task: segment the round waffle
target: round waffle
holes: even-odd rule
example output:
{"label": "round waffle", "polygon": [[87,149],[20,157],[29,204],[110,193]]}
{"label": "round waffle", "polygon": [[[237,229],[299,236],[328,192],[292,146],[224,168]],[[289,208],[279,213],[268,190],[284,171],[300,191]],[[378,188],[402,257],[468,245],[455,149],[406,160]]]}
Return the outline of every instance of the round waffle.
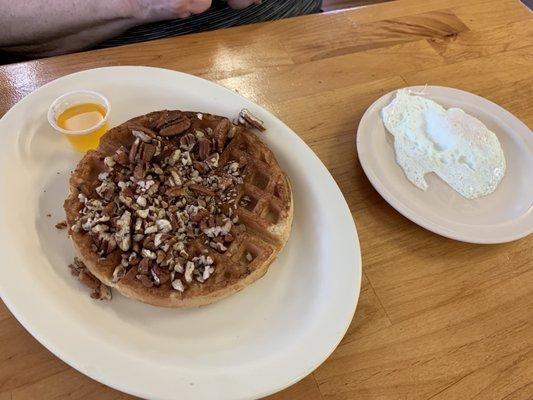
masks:
{"label": "round waffle", "polygon": [[[290,184],[271,151],[255,134],[223,117],[202,113],[174,111],[159,111],[135,118],[112,129],[103,136],[97,150],[89,151],[79,163],[70,180],[70,193],[64,204],[71,238],[78,255],[92,274],[127,297],[157,306],[174,307],[193,307],[209,304],[242,289],[263,276],[288,240],[293,214],[293,204]],[[245,114],[246,120],[254,124],[253,116]]]}

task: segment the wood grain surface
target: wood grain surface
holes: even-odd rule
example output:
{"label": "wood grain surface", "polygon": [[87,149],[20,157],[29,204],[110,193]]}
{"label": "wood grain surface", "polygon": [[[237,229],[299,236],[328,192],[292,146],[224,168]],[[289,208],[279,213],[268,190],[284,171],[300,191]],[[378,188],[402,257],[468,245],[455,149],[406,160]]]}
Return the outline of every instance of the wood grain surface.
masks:
{"label": "wood grain surface", "polygon": [[[347,199],[358,228],[363,256],[363,286],[355,317],[339,348],[312,375],[269,399],[305,400],[380,399],[484,399],[533,400],[533,236],[508,244],[484,246],[456,242],[424,230],[397,213],[373,189],[359,166],[354,147],[356,127],[365,109],[381,94],[406,85],[431,84],[452,86],[479,94],[507,108],[529,126],[533,127],[533,15],[517,0],[401,0],[352,10],[322,14],[111,49],[75,54],[0,68],[0,116],[24,96],[57,77],[88,68],[112,65],[146,65],[164,67],[198,75],[233,89],[271,110],[306,141],[329,169]],[[2,305],[0,309],[0,399],[124,399],[133,398],[93,381],[67,366],[34,340]]]}

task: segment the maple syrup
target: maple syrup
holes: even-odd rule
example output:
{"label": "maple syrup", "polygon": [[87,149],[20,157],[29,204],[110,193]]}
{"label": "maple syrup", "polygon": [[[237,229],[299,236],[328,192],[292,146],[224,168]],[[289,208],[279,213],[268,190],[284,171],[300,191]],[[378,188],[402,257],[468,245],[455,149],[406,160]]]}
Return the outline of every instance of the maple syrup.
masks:
{"label": "maple syrup", "polygon": [[[107,110],[103,105],[94,103],[85,103],[71,106],[58,115],[56,120],[57,126],[66,131],[72,131],[72,134],[66,133],[65,136],[78,151],[83,152],[97,147],[100,139],[109,127],[107,122],[105,121]],[[94,131],[90,129],[94,127]]]}

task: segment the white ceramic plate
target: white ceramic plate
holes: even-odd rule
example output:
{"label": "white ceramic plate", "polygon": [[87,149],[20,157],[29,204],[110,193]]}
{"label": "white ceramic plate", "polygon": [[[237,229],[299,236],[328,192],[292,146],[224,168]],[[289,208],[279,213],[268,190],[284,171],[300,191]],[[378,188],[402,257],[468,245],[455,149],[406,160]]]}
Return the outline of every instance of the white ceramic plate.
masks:
{"label": "white ceramic plate", "polygon": [[[261,397],[293,384],[316,368],[337,346],[352,319],[360,290],[361,260],[357,235],[351,214],[339,189],[323,164],[295,133],[270,113],[229,90],[193,76],[166,70],[141,67],[112,67],[85,71],[64,77],[44,86],[18,103],[0,121],[0,175],[2,184],[0,200],[0,250],[2,254],[0,290],[2,298],[12,312],[30,333],[52,352],[78,370],[103,383],[128,393],[152,399],[240,399]],[[68,176],[81,156],[71,150],[65,139],[51,130],[46,120],[47,108],[58,95],[77,89],[91,89],[106,95],[111,103],[111,125],[116,125],[134,116],[165,108],[190,109],[234,117],[245,106],[264,121],[269,130],[261,137],[272,149],[292,182],[295,201],[294,225],[289,242],[265,277],[236,295],[204,308],[188,310],[160,309],[130,300],[116,294],[111,303],[91,300],[86,290],[70,276],[67,266],[74,254],[65,232],[56,230],[53,225],[64,218],[62,204],[66,194]]]}
{"label": "white ceramic plate", "polygon": [[426,191],[422,191],[409,182],[400,166],[396,163],[392,136],[386,131],[381,118],[381,109],[393,99],[396,91],[386,94],[371,105],[365,113],[359,125],[357,136],[357,148],[360,162],[371,183],[387,202],[405,216],[421,226],[436,233],[453,239],[475,243],[501,243],[518,239],[533,232],[533,134],[529,128],[509,112],[489,100],[467,92],[451,88],[435,86],[416,86],[408,88],[414,91],[423,91],[426,97],[438,102],[446,108],[459,107],[484,122],[486,126],[496,134],[502,146],[507,161],[507,171],[498,188],[488,196],[473,200],[465,199],[451,188],[433,173],[426,176],[429,187]]}

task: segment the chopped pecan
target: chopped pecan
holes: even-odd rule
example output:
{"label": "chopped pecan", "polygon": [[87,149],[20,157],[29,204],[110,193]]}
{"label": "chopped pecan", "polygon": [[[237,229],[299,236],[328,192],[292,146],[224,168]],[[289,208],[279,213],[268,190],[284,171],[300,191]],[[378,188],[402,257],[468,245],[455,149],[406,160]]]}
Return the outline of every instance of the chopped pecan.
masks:
{"label": "chopped pecan", "polygon": [[132,198],[136,195],[135,194],[131,186],[124,186],[125,187],[121,190],[121,194],[125,197],[128,198]]}
{"label": "chopped pecan", "polygon": [[233,138],[242,128],[237,126],[233,124],[232,125],[228,133],[228,137],[229,139],[233,139]]}
{"label": "chopped pecan", "polygon": [[210,170],[206,163],[197,161],[194,161],[193,164],[194,169],[198,171],[200,174],[204,174],[208,172]]}
{"label": "chopped pecan", "polygon": [[67,266],[70,268],[72,276],[78,277],[81,272],[86,269],[85,265],[83,263],[79,258],[75,257],[73,263]]}
{"label": "chopped pecan", "polygon": [[112,235],[104,233],[97,236],[93,236],[93,240],[98,249],[99,255],[106,256],[112,252],[117,248],[117,243],[115,238]]}
{"label": "chopped pecan", "polygon": [[62,221],[58,223],[55,226],[55,228],[61,230],[66,228],[67,227],[67,223],[66,221]]}
{"label": "chopped pecan", "polygon": [[213,169],[217,168],[220,156],[219,153],[214,153],[208,157],[205,161],[205,164],[209,167]]}
{"label": "chopped pecan", "polygon": [[160,265],[166,257],[166,253],[164,251],[160,250],[158,250],[156,254],[157,254],[156,263]]}
{"label": "chopped pecan", "polygon": [[224,191],[233,184],[233,180],[231,177],[227,176],[221,176],[220,178],[219,176],[218,185],[221,190]]}
{"label": "chopped pecan", "polygon": [[89,198],[91,197],[92,193],[91,189],[90,188],[86,183],[82,182],[77,185],[77,189],[85,196]]}
{"label": "chopped pecan", "polygon": [[152,251],[156,249],[156,247],[154,241],[154,236],[152,233],[151,235],[145,238],[143,242],[143,249],[142,253],[143,257],[151,258],[155,258]]}
{"label": "chopped pecan", "polygon": [[141,147],[141,143],[140,139],[136,138],[132,144],[130,148],[129,154],[129,158],[128,158],[130,163],[133,163],[137,161],[139,157],[140,147]]}
{"label": "chopped pecan", "polygon": [[153,287],[153,283],[150,278],[146,275],[137,275],[136,278],[141,281],[141,282],[143,286],[148,288]]}
{"label": "chopped pecan", "polygon": [[125,267],[119,264],[114,270],[113,275],[113,279],[112,277],[113,282],[117,282],[125,276],[126,272],[126,271]]}
{"label": "chopped pecan", "polygon": [[242,196],[239,202],[239,205],[245,208],[252,202],[252,199],[247,195],[243,195],[245,196]]}
{"label": "chopped pecan", "polygon": [[166,270],[163,269],[156,265],[152,267],[151,272],[153,279],[156,285],[164,284],[170,280],[170,273]]}
{"label": "chopped pecan", "polygon": [[179,171],[173,168],[174,169],[170,169],[171,179],[168,183],[172,186],[181,186],[182,184],[182,180]]}
{"label": "chopped pecan", "polygon": [[[147,201],[145,196],[138,196],[136,200],[136,202],[139,206],[144,208],[145,207],[147,206]],[[147,216],[147,215],[143,217],[146,218]]]}
{"label": "chopped pecan", "polygon": [[220,208],[225,215],[227,215],[229,214],[231,209],[232,209],[232,205],[228,203],[222,203],[220,206]]}
{"label": "chopped pecan", "polygon": [[115,233],[115,239],[117,243],[121,250],[125,252],[129,250],[131,243],[130,227],[131,225],[131,213],[128,211],[124,211],[122,215],[116,220],[116,224],[117,230]]}
{"label": "chopped pecan", "polygon": [[103,283],[100,283],[100,284],[99,288],[94,290],[91,294],[91,297],[95,299],[104,300],[111,300],[112,296],[111,291],[111,289]]}
{"label": "chopped pecan", "polygon": [[189,189],[199,194],[202,194],[208,196],[215,196],[215,192],[214,192],[206,187],[201,185],[195,184],[192,184],[188,185]]}
{"label": "chopped pecan", "polygon": [[180,224],[178,220],[174,214],[175,213],[173,213],[169,215],[170,219],[171,225],[174,230],[178,230],[180,228]]}
{"label": "chopped pecan", "polygon": [[140,164],[136,164],[133,173],[134,177],[138,180],[140,180],[144,178],[146,173],[146,166],[142,163],[138,163]]}
{"label": "chopped pecan", "polygon": [[117,210],[117,206],[115,202],[110,202],[105,206],[103,210],[103,214],[109,217],[113,216],[116,210]]}
{"label": "chopped pecan", "polygon": [[198,206],[204,207],[204,209],[207,205],[207,202],[204,200],[200,198],[197,199]]}
{"label": "chopped pecan", "polygon": [[185,194],[185,189],[181,187],[174,187],[167,189],[165,192],[166,195],[170,197],[176,197],[181,196]]}
{"label": "chopped pecan", "polygon": [[194,222],[199,222],[209,217],[209,212],[204,208],[199,208],[195,213],[190,216],[190,219]]}
{"label": "chopped pecan", "polygon": [[100,285],[100,281],[95,277],[87,270],[85,269],[79,273],[78,277],[80,281],[81,282],[88,287],[94,290],[99,289]]}
{"label": "chopped pecan", "polygon": [[151,264],[150,260],[147,258],[143,258],[139,263],[137,267],[139,274],[146,275],[149,273]]}
{"label": "chopped pecan", "polygon": [[98,194],[103,198],[108,201],[109,201],[114,197],[116,189],[116,185],[112,182],[111,182],[106,181],[102,182],[101,186],[96,189]]}
{"label": "chopped pecan", "polygon": [[122,146],[114,153],[113,159],[114,161],[122,166],[127,166],[129,163],[129,154],[126,149]]}
{"label": "chopped pecan", "polygon": [[179,292],[183,292],[185,289],[185,288],[183,284],[179,278],[172,280],[172,286],[175,290]]}

